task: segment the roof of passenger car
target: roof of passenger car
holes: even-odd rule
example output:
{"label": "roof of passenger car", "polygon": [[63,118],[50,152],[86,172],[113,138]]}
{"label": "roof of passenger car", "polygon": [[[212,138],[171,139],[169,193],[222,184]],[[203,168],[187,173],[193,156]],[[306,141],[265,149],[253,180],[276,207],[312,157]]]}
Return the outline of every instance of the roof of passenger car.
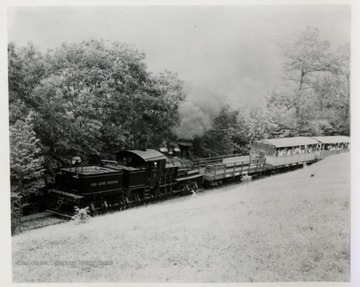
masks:
{"label": "roof of passenger car", "polygon": [[136,155],[142,159],[147,162],[148,161],[166,160],[166,156],[159,152],[159,151],[151,149],[148,149],[144,150],[131,150],[119,152],[119,154],[123,152],[130,153],[132,153]]}
{"label": "roof of passenger car", "polygon": [[290,138],[282,138],[272,139],[268,139],[257,141],[258,143],[262,143],[271,145],[276,147],[276,148],[301,146],[305,145],[318,144],[318,141],[313,138],[307,137],[294,137]]}
{"label": "roof of passenger car", "polygon": [[318,137],[312,137],[322,143],[326,144],[335,143],[349,143],[350,141],[350,137],[344,136],[322,136]]}

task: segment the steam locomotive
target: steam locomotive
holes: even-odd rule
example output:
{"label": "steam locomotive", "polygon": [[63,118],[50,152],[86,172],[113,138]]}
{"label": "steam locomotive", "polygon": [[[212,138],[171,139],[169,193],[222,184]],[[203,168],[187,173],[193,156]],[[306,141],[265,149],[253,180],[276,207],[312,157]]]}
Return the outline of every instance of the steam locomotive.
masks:
{"label": "steam locomotive", "polygon": [[71,167],[62,168],[56,176],[55,183],[55,188],[49,191],[49,209],[62,214],[71,214],[74,206],[83,207],[89,206],[92,214],[102,213],[111,209],[122,210],[143,203],[150,202],[171,196],[181,195],[195,192],[201,189],[219,185],[229,181],[242,181],[246,177],[254,177],[301,166],[318,161],[329,155],[345,152],[350,149],[350,138],[343,136],[334,136],[330,137],[299,137],[275,139],[266,139],[253,142],[248,156],[231,155],[209,158],[194,161],[188,160],[191,141],[181,143],[170,151],[166,148],[137,150],[125,150],[117,152],[115,161],[102,160],[99,165],[81,165],[79,157],[75,157]]}

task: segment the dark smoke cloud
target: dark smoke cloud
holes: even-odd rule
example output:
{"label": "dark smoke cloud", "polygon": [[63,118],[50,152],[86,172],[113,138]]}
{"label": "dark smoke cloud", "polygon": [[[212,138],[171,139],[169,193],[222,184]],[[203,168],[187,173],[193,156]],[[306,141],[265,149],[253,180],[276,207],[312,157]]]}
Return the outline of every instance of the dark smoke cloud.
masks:
{"label": "dark smoke cloud", "polygon": [[214,119],[219,113],[224,104],[223,100],[213,92],[205,89],[198,88],[190,93],[185,102],[180,105],[179,110],[181,117],[181,123],[179,128],[175,129],[175,133],[179,138],[186,139],[193,139],[197,137],[203,136],[205,132],[209,130],[211,127]]}
{"label": "dark smoke cloud", "polygon": [[212,122],[212,118],[210,114],[203,112],[199,106],[197,106],[191,102],[184,102],[180,107],[180,113],[182,117],[181,124],[179,128],[175,130],[177,137],[183,139],[194,139],[195,136],[202,136],[205,132],[211,128]]}

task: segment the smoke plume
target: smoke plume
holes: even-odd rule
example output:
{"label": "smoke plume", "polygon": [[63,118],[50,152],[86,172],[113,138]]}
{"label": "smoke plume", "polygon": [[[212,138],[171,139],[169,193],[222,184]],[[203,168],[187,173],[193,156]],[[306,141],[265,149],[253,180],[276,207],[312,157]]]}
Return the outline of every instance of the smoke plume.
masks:
{"label": "smoke plume", "polygon": [[189,85],[190,81],[190,91],[185,101],[180,107],[181,124],[179,128],[174,131],[179,138],[192,139],[203,136],[205,132],[211,129],[213,121],[219,114],[223,105],[228,105],[231,109],[235,110],[241,107],[247,107],[257,105],[263,105],[266,103],[265,98],[275,85],[280,74],[281,64],[279,57],[279,52],[275,44],[268,39],[260,39],[252,37],[247,41],[243,42],[238,41],[226,49],[226,54],[221,47],[216,51],[208,49],[206,55],[198,55],[197,61],[202,63],[202,69],[189,69],[185,76]]}
{"label": "smoke plume", "polygon": [[204,135],[207,131],[211,129],[213,121],[219,113],[224,105],[224,103],[218,95],[213,92],[203,88],[195,88],[189,95],[183,103],[179,106],[179,111],[181,118],[181,123],[179,128],[174,131],[178,138],[184,139],[188,139],[192,140],[196,137],[200,137]]}

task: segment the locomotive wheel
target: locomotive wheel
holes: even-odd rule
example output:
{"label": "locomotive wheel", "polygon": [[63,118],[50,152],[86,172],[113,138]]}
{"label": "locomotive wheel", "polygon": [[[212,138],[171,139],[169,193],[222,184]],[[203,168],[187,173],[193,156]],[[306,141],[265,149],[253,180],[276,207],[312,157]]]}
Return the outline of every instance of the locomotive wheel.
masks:
{"label": "locomotive wheel", "polygon": [[61,210],[61,206],[62,206],[64,202],[61,200],[60,199],[57,203],[56,210],[59,211]]}
{"label": "locomotive wheel", "polygon": [[125,208],[126,209],[130,208],[130,201],[128,197],[125,197],[124,201],[125,205],[124,204]]}
{"label": "locomotive wheel", "polygon": [[121,211],[126,209],[126,205],[124,200],[122,200],[120,201],[119,210],[121,210]]}

